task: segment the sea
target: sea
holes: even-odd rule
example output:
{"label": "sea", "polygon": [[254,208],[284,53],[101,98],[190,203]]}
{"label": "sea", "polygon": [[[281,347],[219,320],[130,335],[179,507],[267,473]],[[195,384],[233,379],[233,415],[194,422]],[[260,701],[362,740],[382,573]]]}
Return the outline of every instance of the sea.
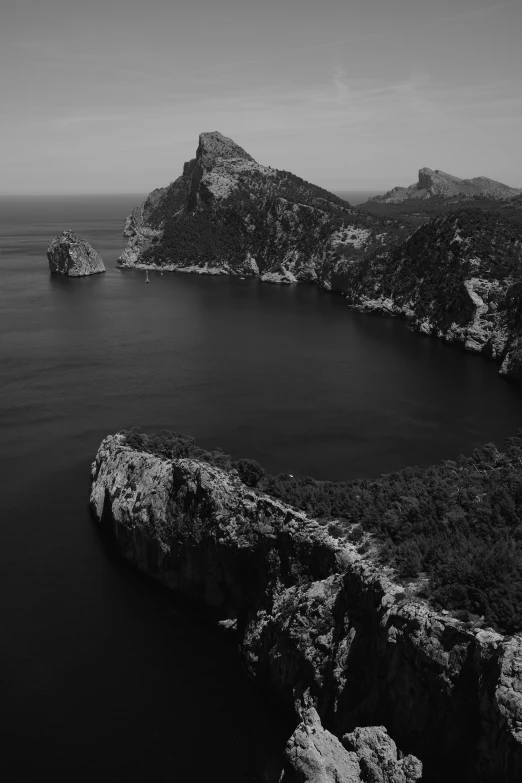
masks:
{"label": "sea", "polygon": [[[111,782],[189,780],[193,783],[275,781],[289,725],[246,678],[233,643],[216,631],[204,616],[123,562],[91,519],[88,508],[91,463],[103,436],[134,425],[153,431],[166,428],[193,435],[203,448],[221,447],[235,458],[256,458],[268,470],[342,481],[455,458],[488,441],[502,445],[522,424],[521,388],[499,377],[496,364],[432,338],[412,332],[402,320],[350,312],[343,298],[308,285],[272,286],[257,280],[152,272],[147,286],[144,271],[116,269],[125,217],[142,196],[0,197],[0,473],[2,489],[0,522],[2,763],[3,779],[13,783],[38,779]],[[78,279],[50,276],[45,249],[62,229],[73,229],[93,244],[105,261],[107,273]]]}

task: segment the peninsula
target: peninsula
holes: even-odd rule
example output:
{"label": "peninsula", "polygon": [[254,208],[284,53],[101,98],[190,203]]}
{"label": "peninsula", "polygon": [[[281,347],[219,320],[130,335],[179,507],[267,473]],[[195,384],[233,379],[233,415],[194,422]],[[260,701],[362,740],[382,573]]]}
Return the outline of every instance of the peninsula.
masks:
{"label": "peninsula", "polygon": [[[201,274],[255,276],[268,283],[308,282],[343,295],[352,308],[407,318],[414,329],[463,346],[498,362],[501,374],[518,378],[522,373],[522,206],[520,191],[480,177],[468,181],[422,168],[419,183],[407,190],[432,197],[405,200],[430,205],[433,211],[416,225],[399,215],[374,214],[369,208],[355,209],[338,197],[289,173],[258,164],[244,149],[218,132],[200,134],[196,157],[184,165],[183,174],[166,188],[157,189],[132,211],[125,224],[126,247],[118,261],[120,267],[156,268]],[[399,204],[376,203],[377,208],[403,207]],[[487,202],[477,201],[471,191],[488,197]]]}
{"label": "peninsula", "polygon": [[[208,607],[216,621],[235,632],[243,660],[254,681],[271,693],[296,726],[285,751],[285,782],[412,783],[422,775],[426,783],[519,783],[522,773],[522,636],[505,634],[483,624],[485,619],[434,608],[425,593],[426,579],[400,578],[400,568],[382,563],[383,540],[364,523],[364,513],[352,519],[312,515],[260,488],[260,467],[247,460],[227,465],[222,452],[213,454],[195,448],[190,438],[164,433],[154,437],[133,431],[107,437],[101,444],[92,467],[91,507],[97,520],[111,533],[122,556],[174,591]],[[406,498],[401,482],[411,482],[409,492],[417,492],[434,477],[431,467],[424,475],[396,474],[387,490],[366,482],[353,488],[354,501],[366,508],[376,493],[394,513],[413,519],[414,497]],[[492,476],[491,492],[496,492],[502,464],[509,474],[509,458],[484,453],[465,465],[444,466],[458,475],[457,485],[482,481],[479,467]],[[449,507],[440,530],[455,524],[454,536],[467,520],[453,518]],[[482,509],[469,509],[469,520]]]}

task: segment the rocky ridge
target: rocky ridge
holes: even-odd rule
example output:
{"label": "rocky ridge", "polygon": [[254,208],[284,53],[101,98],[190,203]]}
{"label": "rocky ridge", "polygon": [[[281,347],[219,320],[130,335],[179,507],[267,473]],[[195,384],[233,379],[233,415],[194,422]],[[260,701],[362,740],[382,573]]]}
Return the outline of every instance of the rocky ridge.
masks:
{"label": "rocky ridge", "polygon": [[103,260],[90,244],[73,231],[65,230],[53,240],[47,251],[48,262],[51,273],[69,276],[84,276],[106,272]]}
{"label": "rocky ridge", "polygon": [[370,202],[385,203],[399,203],[406,200],[413,199],[423,200],[432,198],[436,196],[448,197],[463,196],[480,196],[495,199],[505,199],[522,193],[522,189],[513,188],[483,176],[467,179],[462,179],[447,173],[425,167],[419,170],[417,182],[407,187],[397,186],[383,195],[373,197],[369,199]]}
{"label": "rocky ridge", "polygon": [[295,715],[296,730],[287,745],[285,780],[332,781],[348,780],[411,781],[419,779],[420,763],[413,757],[399,758],[382,724],[401,748],[424,762],[425,781],[516,782],[522,777],[522,636],[504,636],[487,629],[471,628],[444,613],[435,612],[410,589],[406,596],[392,570],[376,564],[371,545],[363,555],[348,540],[331,536],[328,528],[278,500],[244,486],[235,471],[228,472],[194,459],[165,460],[128,447],[122,434],[104,439],[93,464],[91,506],[97,519],[111,530],[122,555],[165,585],[209,606],[217,618],[236,626],[244,662],[254,679],[277,695],[282,707]]}

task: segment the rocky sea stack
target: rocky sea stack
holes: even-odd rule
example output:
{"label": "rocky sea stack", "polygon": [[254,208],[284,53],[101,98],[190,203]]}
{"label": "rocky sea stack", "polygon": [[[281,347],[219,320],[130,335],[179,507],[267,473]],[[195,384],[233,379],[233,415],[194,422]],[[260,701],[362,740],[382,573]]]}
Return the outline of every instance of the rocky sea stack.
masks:
{"label": "rocky sea stack", "polygon": [[69,276],[85,276],[106,272],[104,264],[100,256],[89,243],[73,231],[65,230],[53,240],[47,251],[49,266],[51,273]]}

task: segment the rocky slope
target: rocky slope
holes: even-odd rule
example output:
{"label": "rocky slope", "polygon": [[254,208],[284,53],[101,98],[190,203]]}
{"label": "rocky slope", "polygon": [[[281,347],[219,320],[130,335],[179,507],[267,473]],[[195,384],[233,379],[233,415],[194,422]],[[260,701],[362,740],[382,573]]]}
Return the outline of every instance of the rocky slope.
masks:
{"label": "rocky slope", "polygon": [[411,199],[425,200],[437,196],[447,197],[462,196],[479,196],[496,199],[504,199],[522,193],[522,189],[513,188],[483,176],[476,177],[471,179],[462,179],[438,170],[432,170],[428,168],[421,168],[418,173],[418,181],[407,187],[396,187],[383,195],[370,198],[369,202],[396,203]]}
{"label": "rocky slope", "polygon": [[460,342],[468,350],[479,352],[501,363],[500,373],[518,378],[522,372],[522,227],[500,213],[469,209],[453,212],[423,225],[400,246],[355,264],[341,264],[332,279],[332,286],[346,293],[348,303],[357,309],[404,316],[421,332],[439,337],[449,342]]}
{"label": "rocky slope", "polygon": [[385,221],[359,213],[338,197],[289,173],[261,165],[239,146],[218,132],[200,134],[196,158],[185,164],[182,175],[167,187],[153,191],[141,205],[137,206],[126,220],[124,234],[128,238],[127,245],[118,262],[119,266],[160,266],[165,269],[207,274],[230,274],[256,276],[267,282],[289,283],[297,281],[315,282],[328,288],[329,275],[342,255],[354,259],[407,235],[410,231],[393,221]]}
{"label": "rocky slope", "polygon": [[90,244],[73,231],[65,230],[53,240],[47,251],[48,262],[51,273],[69,276],[84,276],[106,272],[102,259]]}
{"label": "rocky slope", "polygon": [[228,472],[189,457],[169,460],[129,448],[122,434],[105,438],[93,463],[91,505],[96,518],[113,532],[119,550],[128,560],[169,587],[209,606],[219,620],[235,626],[246,666],[256,681],[276,694],[284,710],[296,711],[296,729],[287,746],[285,781],[412,781],[419,778],[420,766],[415,757],[399,758],[383,725],[402,750],[419,757],[424,765],[424,781],[514,782],[522,779],[522,636],[506,637],[487,629],[472,628],[443,613],[438,615],[417,596],[413,584],[407,593],[394,580],[393,571],[376,566],[371,545],[363,555],[345,538],[334,538],[326,527],[280,501],[244,486],[235,470]]}

